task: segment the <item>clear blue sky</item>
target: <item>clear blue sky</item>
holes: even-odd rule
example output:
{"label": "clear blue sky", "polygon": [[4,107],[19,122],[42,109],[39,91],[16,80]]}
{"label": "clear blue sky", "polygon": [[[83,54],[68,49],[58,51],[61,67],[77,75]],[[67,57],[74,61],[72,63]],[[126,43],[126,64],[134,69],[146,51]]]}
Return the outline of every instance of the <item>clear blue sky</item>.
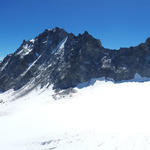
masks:
{"label": "clear blue sky", "polygon": [[6,54],[14,52],[20,45],[24,39],[28,40],[35,37],[45,29],[48,28],[52,28],[56,26],[61,27],[68,31],[76,34],[84,32],[84,30],[88,30],[92,35],[101,40],[104,47],[109,48],[115,48],[133,46],[145,41],[146,37],[150,37],[150,0],[1,0],[0,3],[0,57],[4,57]]}

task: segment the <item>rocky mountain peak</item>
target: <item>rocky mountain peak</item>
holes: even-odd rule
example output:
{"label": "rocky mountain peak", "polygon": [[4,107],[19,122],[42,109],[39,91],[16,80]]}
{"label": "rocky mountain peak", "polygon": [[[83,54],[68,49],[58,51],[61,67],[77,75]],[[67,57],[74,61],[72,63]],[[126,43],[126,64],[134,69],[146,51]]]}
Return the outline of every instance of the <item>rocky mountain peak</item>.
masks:
{"label": "rocky mountain peak", "polygon": [[86,82],[94,78],[104,77],[106,80],[111,78],[114,82],[118,82],[133,79],[136,73],[143,77],[150,77],[150,46],[150,38],[146,40],[146,44],[140,44],[139,46],[127,48],[123,48],[117,51],[115,50],[109,50],[104,48],[101,43],[100,40],[96,39],[86,31],[84,33],[77,36],[71,33],[68,33],[63,29],[57,27],[53,29],[47,29],[32,40],[26,41],[24,40],[20,47],[12,54],[7,56],[0,64],[0,91],[5,91],[13,88],[13,89],[17,90],[32,82],[31,87],[28,91],[40,85],[42,87],[46,85],[53,85],[54,89],[65,89],[77,86],[80,83]]}
{"label": "rocky mountain peak", "polygon": [[85,32],[81,35],[88,37],[91,36],[88,32],[89,31],[83,31]]}
{"label": "rocky mountain peak", "polygon": [[150,38],[147,38],[146,42],[145,43],[149,48],[150,50]]}

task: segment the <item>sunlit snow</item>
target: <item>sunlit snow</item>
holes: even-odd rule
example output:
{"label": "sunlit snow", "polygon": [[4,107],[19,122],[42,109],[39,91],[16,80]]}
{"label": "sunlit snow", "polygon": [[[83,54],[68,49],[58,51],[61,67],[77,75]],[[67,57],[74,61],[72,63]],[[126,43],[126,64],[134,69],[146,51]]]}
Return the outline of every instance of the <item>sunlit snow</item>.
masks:
{"label": "sunlit snow", "polygon": [[57,48],[52,51],[52,54],[56,54],[55,55],[60,53],[63,48],[64,50],[64,46],[68,38],[67,36],[66,38],[61,41],[58,45]]}
{"label": "sunlit snow", "polygon": [[22,58],[27,55],[33,50],[33,40],[30,40],[31,43],[32,41],[32,44],[27,44],[23,45],[23,48],[17,53],[16,54],[16,55],[20,55],[21,59]]}
{"label": "sunlit snow", "polygon": [[45,86],[43,89],[37,88],[27,95],[21,98],[12,101],[10,100],[22,91],[16,91],[10,90],[0,95],[0,99],[4,99],[5,103],[0,104],[0,148],[3,150],[76,150],[150,150],[150,122],[149,118],[150,110],[150,100],[149,96],[150,82],[137,83],[132,82],[117,84],[111,82],[97,81],[88,87],[81,85],[74,89],[77,91],[70,97],[63,98],[59,100],[55,100],[51,97],[54,93],[51,86],[48,90]]}

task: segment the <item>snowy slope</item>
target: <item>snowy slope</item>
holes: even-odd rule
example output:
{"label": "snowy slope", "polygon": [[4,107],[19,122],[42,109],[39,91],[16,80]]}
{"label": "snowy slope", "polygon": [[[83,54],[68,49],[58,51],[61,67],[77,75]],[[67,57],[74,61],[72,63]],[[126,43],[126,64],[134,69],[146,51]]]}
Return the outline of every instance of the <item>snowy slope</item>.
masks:
{"label": "snowy slope", "polygon": [[69,96],[60,100],[54,100],[52,96],[54,92],[51,87],[42,89],[38,88],[34,90],[26,96],[20,97],[14,101],[14,97],[18,97],[22,90],[15,92],[11,90],[6,93],[0,94],[0,99],[3,99],[6,103],[0,105],[0,148],[3,150],[78,150],[150,150],[150,122],[149,118],[150,110],[150,100],[149,96],[150,82],[140,83],[128,83],[114,84],[111,82],[97,81],[92,85],[87,87],[79,86],[80,88],[75,88],[76,92],[70,98]]}

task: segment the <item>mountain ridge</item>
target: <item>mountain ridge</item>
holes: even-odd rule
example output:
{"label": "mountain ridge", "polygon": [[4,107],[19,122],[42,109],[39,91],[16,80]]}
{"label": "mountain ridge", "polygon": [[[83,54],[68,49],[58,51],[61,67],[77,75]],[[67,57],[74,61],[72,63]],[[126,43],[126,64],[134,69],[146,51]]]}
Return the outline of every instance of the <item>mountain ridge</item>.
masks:
{"label": "mountain ridge", "polygon": [[63,29],[57,27],[53,29],[47,29],[36,37],[34,39],[26,41],[24,40],[19,48],[12,54],[6,56],[0,64],[0,91],[5,91],[11,89],[19,89],[25,85],[29,82],[32,82],[32,86],[31,89],[36,87],[38,84],[42,87],[46,85],[53,85],[54,89],[64,89],[71,88],[76,86],[80,83],[87,82],[93,78],[97,78],[104,77],[106,80],[110,78],[117,82],[124,80],[130,80],[134,78],[135,74],[138,74],[142,77],[150,77],[150,38],[147,39],[145,43],[142,43],[134,47],[124,48],[120,48],[119,50],[115,50],[107,49],[103,47],[101,41],[95,38],[86,31],[82,34],[76,36],[72,33],[68,33]]}

